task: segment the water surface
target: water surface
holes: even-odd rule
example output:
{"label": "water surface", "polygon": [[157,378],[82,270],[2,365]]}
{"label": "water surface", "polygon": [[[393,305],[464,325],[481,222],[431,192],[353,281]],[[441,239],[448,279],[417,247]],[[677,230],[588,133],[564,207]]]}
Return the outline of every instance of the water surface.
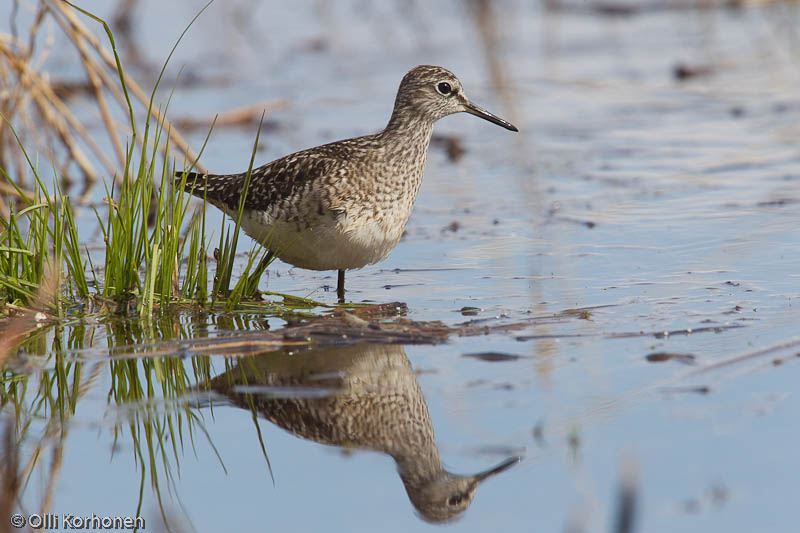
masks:
{"label": "water surface", "polygon": [[[398,82],[408,69],[420,63],[442,64],[458,74],[471,98],[519,126],[516,136],[464,114],[440,121],[435,133],[460,139],[466,153],[455,163],[436,144],[431,148],[426,177],[405,237],[387,261],[348,274],[348,298],[358,302],[405,302],[409,320],[522,326],[475,336],[451,335],[444,344],[270,349],[241,358],[168,347],[170,355],[147,356],[150,343],[210,336],[247,339],[256,330],[285,326],[281,318],[179,314],[153,324],[119,324],[90,318],[40,333],[14,367],[32,380],[21,423],[30,423],[21,446],[21,463],[42,452],[19,504],[27,512],[36,512],[50,489],[52,511],[146,516],[148,530],[162,529],[162,512],[172,529],[207,531],[248,528],[293,531],[413,531],[439,528],[419,486],[403,480],[417,463],[459,474],[474,474],[521,455],[522,462],[484,481],[451,527],[455,530],[613,531],[624,470],[632,470],[638,531],[792,531],[796,529],[798,377],[798,286],[800,171],[797,49],[787,28],[798,16],[796,4],[711,9],[675,8],[654,2],[611,17],[577,1],[552,9],[520,2],[497,2],[488,13],[458,2],[380,4],[295,2],[291,6],[214,3],[182,42],[167,75],[185,67],[171,107],[172,118],[206,118],[238,106],[284,99],[289,105],[269,115],[278,127],[264,134],[260,162],[327,141],[379,130],[387,121]],[[135,39],[145,60],[138,74],[146,80],[201,3],[158,4],[144,0],[135,5]],[[277,263],[262,282],[265,289],[335,303],[335,274],[305,271]],[[202,163],[217,172],[246,169],[255,129],[215,129]],[[65,376],[82,384],[74,414],[56,425],[52,413],[32,403],[40,379],[60,380],[56,353],[70,364]],[[332,438],[344,414],[317,428],[324,405],[350,399],[381,437]],[[125,365],[154,388],[140,403],[114,401]],[[209,394],[207,382],[221,384],[252,366],[263,379]],[[414,404],[402,417],[368,407],[365,397]],[[182,388],[160,390],[170,363],[183,366],[189,378]],[[710,69],[706,74],[678,81],[673,70],[679,64]],[[144,353],[131,360],[110,348],[132,345]],[[196,130],[188,138],[198,148],[206,131]],[[467,489],[454,507],[465,507],[472,495]],[[103,15],[104,2],[85,5]]]}

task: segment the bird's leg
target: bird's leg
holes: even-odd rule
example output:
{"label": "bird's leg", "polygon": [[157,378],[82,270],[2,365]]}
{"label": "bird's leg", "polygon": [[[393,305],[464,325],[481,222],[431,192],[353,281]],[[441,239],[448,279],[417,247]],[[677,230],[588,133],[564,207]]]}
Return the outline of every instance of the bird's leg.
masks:
{"label": "bird's leg", "polygon": [[337,295],[340,303],[344,303],[345,299],[344,300],[345,291],[344,287],[345,283],[345,270],[342,269],[338,270]]}

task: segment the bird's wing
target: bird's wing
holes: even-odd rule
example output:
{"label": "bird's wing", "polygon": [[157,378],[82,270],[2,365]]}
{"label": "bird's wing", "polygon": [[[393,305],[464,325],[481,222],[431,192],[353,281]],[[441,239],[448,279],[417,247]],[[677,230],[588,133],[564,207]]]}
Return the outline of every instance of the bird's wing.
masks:
{"label": "bird's wing", "polygon": [[[312,183],[334,175],[337,168],[338,160],[316,150],[305,150],[284,157],[254,169],[251,173],[245,206],[252,209],[265,210],[280,202],[293,199]],[[240,196],[244,188],[246,173],[221,175],[193,173],[186,173],[185,190],[218,206],[233,210],[237,209]],[[180,184],[183,178],[184,172],[176,172],[176,183]]]}

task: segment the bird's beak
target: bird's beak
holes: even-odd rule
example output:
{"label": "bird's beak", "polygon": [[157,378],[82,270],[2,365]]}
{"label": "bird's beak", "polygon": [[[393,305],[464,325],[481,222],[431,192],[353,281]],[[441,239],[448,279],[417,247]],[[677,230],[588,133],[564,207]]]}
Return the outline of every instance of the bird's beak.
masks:
{"label": "bird's beak", "polygon": [[[493,476],[506,470],[512,466],[518,463],[522,460],[522,457],[518,456],[507,459],[494,467],[493,467],[483,472],[473,475],[474,481],[480,482],[489,477]],[[512,127],[507,129],[513,128],[512,124],[504,123]],[[501,120],[491,115],[494,119]],[[512,130],[516,132],[516,129]]]}
{"label": "bird's beak", "polygon": [[511,131],[518,132],[518,129],[511,123],[487,111],[471,102],[468,101],[464,103],[464,111],[470,114],[477,116]]}

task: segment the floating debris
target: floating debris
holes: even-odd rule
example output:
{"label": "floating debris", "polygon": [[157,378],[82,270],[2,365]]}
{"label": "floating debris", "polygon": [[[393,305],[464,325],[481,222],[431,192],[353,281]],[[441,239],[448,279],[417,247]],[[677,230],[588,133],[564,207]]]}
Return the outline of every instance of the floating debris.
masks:
{"label": "floating debris", "polygon": [[524,358],[523,356],[499,352],[480,352],[476,353],[471,353],[463,354],[463,357],[468,357],[478,359],[489,362],[500,362],[513,361]]}
{"label": "floating debris", "polygon": [[685,81],[692,78],[708,76],[712,75],[714,73],[714,69],[709,66],[699,65],[693,66],[682,63],[678,63],[673,69],[673,76],[676,80]]}
{"label": "floating debris", "polygon": [[441,229],[441,233],[448,233],[446,232],[456,233],[461,227],[461,226],[460,222],[456,221],[452,221],[451,223]]}
{"label": "floating debris", "polygon": [[705,395],[710,393],[710,387],[706,385],[702,385],[700,386],[674,387],[664,387],[660,389],[662,392],[671,393],[695,393]]}
{"label": "floating debris", "polygon": [[649,362],[655,363],[664,362],[672,360],[676,360],[682,363],[691,365],[695,363],[696,357],[692,354],[687,354],[668,352],[654,352],[645,356],[645,359]]}

